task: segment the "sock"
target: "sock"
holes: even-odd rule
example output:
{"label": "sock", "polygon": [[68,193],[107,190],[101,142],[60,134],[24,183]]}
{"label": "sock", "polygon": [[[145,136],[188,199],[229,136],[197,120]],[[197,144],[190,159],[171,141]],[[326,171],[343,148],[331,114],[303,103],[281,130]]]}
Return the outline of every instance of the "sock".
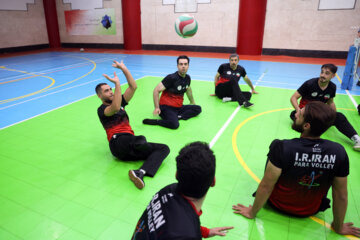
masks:
{"label": "sock", "polygon": [[352,136],[351,139],[354,143],[360,143],[360,139],[359,135],[356,134]]}

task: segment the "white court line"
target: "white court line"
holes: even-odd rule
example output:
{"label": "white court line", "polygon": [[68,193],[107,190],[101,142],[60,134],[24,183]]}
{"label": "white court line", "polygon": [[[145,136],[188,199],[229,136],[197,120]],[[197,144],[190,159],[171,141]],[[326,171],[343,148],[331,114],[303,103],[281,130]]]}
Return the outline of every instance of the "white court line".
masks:
{"label": "white court line", "polygon": [[[0,128],[0,130],[13,126],[26,121],[42,115],[53,111],[64,107],[69,105],[83,100],[90,97],[94,96],[96,94],[93,94],[88,96],[74,101],[63,105],[45,112],[41,113],[26,119],[20,121],[9,125],[4,127]],[[60,92],[65,90],[67,89],[63,89],[52,93],[46,94],[49,95]],[[138,79],[136,79],[136,81],[141,79],[145,77],[147,76],[145,76]],[[92,82],[97,81],[101,78],[91,81]],[[90,82],[86,82],[88,83],[80,84],[83,85],[87,84]],[[75,87],[74,85],[73,87],[67,88],[69,89]],[[122,84],[121,85],[127,84],[127,82]],[[77,85],[77,86],[81,86],[79,85]],[[39,96],[38,98],[40,98]]]}
{"label": "white court line", "polygon": [[[223,133],[233,119],[236,115],[240,109],[240,106],[237,106],[233,113],[231,115],[220,129],[216,134],[214,138],[213,138],[209,144],[209,146],[211,149]],[[262,74],[256,82],[255,81],[254,87],[254,89],[257,85],[262,79],[265,75],[267,71],[266,69],[264,73],[262,73]]]}
{"label": "white court line", "polygon": [[354,105],[357,110],[358,103],[357,105],[357,103],[353,97],[348,90],[345,90],[350,99]]}
{"label": "white court line", "polygon": [[[47,69],[39,72],[27,72],[27,74],[23,74],[9,77],[5,78],[1,78],[0,81],[8,80],[11,79],[15,79],[21,77],[29,76],[29,74],[37,75],[41,75],[45,74],[50,73],[53,71],[60,70],[64,69],[75,66],[80,67],[85,66],[93,64],[92,63],[88,61],[84,61],[84,62],[77,63],[75,64],[67,65],[60,67]],[[114,60],[110,58],[101,58],[94,60],[90,59],[96,63],[101,63],[110,60]],[[9,71],[5,69],[4,69],[0,69],[0,70]]]}

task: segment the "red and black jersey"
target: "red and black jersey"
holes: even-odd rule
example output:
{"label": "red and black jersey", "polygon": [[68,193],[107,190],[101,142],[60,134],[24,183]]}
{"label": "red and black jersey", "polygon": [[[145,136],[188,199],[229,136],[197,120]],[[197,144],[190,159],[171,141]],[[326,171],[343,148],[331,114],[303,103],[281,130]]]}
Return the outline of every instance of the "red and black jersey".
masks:
{"label": "red and black jersey", "polygon": [[129,123],[129,118],[124,108],[127,104],[127,103],[122,95],[121,109],[118,112],[111,116],[105,116],[104,112],[105,108],[109,105],[102,104],[98,109],[98,115],[101,122],[107,134],[107,138],[109,142],[111,138],[114,134],[121,133],[129,133],[133,135],[134,135],[134,133]]}
{"label": "red and black jersey", "polygon": [[162,81],[162,83],[166,89],[163,91],[161,95],[159,104],[161,105],[165,105],[173,107],[182,107],[183,103],[183,97],[189,86],[190,86],[191,80],[190,76],[186,74],[184,78],[179,75],[177,71],[175,73],[167,75]]}
{"label": "red and black jersey", "polygon": [[237,83],[240,79],[240,77],[244,77],[246,76],[246,72],[244,68],[238,64],[237,67],[234,71],[230,66],[230,63],[225,63],[221,65],[220,65],[218,69],[218,73],[220,74],[220,78],[216,84],[216,87],[218,84],[225,83],[233,79],[237,81]]}
{"label": "red and black jersey", "polygon": [[134,240],[163,240],[176,239],[199,240],[208,235],[209,229],[200,226],[200,222],[199,217],[202,212],[197,212],[194,205],[178,192],[176,183],[166,186],[157,193],[154,196],[138,221],[136,228],[131,239]]}
{"label": "red and black jersey", "polygon": [[302,108],[309,102],[312,101],[320,101],[326,103],[330,99],[335,97],[336,93],[336,85],[332,82],[330,81],[326,89],[322,90],[319,86],[318,82],[319,78],[313,78],[309,80],[308,80],[302,84],[298,90],[297,90],[301,96],[299,107]]}
{"label": "red and black jersey", "polygon": [[328,140],[319,139],[296,138],[289,140],[275,140],[271,143],[268,155],[268,160],[277,167],[282,169],[281,174],[270,196],[269,200],[274,206],[283,211],[294,215],[303,216],[310,216],[317,212],[323,198],[327,193],[333,181],[334,177],[346,177],[349,173],[349,162],[347,154],[342,145]]}

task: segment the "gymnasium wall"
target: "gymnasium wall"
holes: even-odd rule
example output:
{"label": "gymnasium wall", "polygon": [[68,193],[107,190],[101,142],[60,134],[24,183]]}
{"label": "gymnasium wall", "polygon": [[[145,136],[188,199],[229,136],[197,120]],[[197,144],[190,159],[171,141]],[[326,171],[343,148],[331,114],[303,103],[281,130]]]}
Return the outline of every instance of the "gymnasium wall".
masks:
{"label": "gymnasium wall", "polygon": [[185,13],[174,13],[174,5],[163,5],[161,0],[141,0],[142,40],[143,44],[183,45],[204,46],[227,47],[236,47],[237,29],[239,2],[238,0],[211,0],[211,4],[198,4],[196,13],[188,13],[194,16],[198,22],[198,31],[194,37],[183,39],[176,34],[174,27],[174,23],[177,17]]}
{"label": "gymnasium wall", "polygon": [[[25,46],[40,45],[45,44],[49,44],[44,13],[43,0],[35,0],[33,4],[23,4],[23,10],[18,11],[12,10],[0,10],[0,48],[7,48]],[[4,3],[0,2],[0,6]],[[7,0],[0,0],[5,1]]]}
{"label": "gymnasium wall", "polygon": [[[65,16],[64,11],[73,10],[70,3],[63,3],[63,0],[56,0],[58,20],[60,36],[61,43],[89,43],[98,44],[96,43],[105,44],[123,44],[123,30],[121,0],[110,0],[103,1],[103,8],[110,8],[115,9],[115,17],[114,21],[116,22],[116,35],[71,35],[67,33],[66,29],[65,20]],[[82,1],[86,4],[87,0]]]}
{"label": "gymnasium wall", "polygon": [[[267,9],[263,45],[263,49],[284,49],[320,51],[338,51],[347,52],[349,47],[352,43],[358,28],[360,28],[360,0],[356,1],[355,9],[347,10],[324,10],[318,11],[319,0],[267,0]],[[197,12],[188,14],[194,15],[199,24],[198,32],[193,38],[183,39],[176,35],[174,28],[174,20],[183,13],[175,13],[175,5],[163,5],[163,0],[141,0],[142,41],[144,45],[157,45],[194,46],[236,48],[236,40],[239,0],[211,0],[211,3],[197,4]],[[28,4],[28,11],[16,11],[0,10],[1,21],[0,26],[0,48],[7,48],[32,45],[48,44],[43,5],[43,0],[34,0],[35,4]],[[71,5],[63,0],[56,0],[61,43],[74,44],[78,43],[95,44],[112,44],[119,45],[123,44],[123,35],[121,5],[121,0],[102,0],[103,8],[110,8],[115,9],[116,35],[69,35],[66,30],[64,11],[71,10]],[[5,2],[14,0],[1,0],[0,7]]]}
{"label": "gymnasium wall", "polygon": [[355,9],[343,10],[322,10],[318,11],[319,0],[267,0],[267,9],[263,44],[263,48],[288,49],[315,50],[342,51],[348,51],[350,45],[353,44],[357,31],[360,27],[360,0],[356,1]]}

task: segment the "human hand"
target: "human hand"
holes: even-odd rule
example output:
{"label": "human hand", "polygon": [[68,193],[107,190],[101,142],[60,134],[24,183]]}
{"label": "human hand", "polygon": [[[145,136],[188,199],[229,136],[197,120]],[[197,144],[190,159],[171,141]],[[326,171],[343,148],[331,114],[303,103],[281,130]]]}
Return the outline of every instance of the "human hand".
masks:
{"label": "human hand", "polygon": [[234,213],[239,214],[247,218],[251,219],[255,218],[255,216],[252,212],[252,205],[249,205],[249,207],[247,207],[241,204],[236,204],[238,205],[233,205],[232,208],[234,211]]}
{"label": "human hand", "polygon": [[104,77],[110,81],[115,84],[118,83],[119,83],[119,79],[116,74],[116,72],[114,72],[114,77],[112,78],[107,75],[108,74],[103,74]]}
{"label": "human hand", "polygon": [[216,96],[216,94],[212,93],[214,94],[210,94],[210,96]]}
{"label": "human hand", "polygon": [[124,63],[123,64],[123,60],[121,60],[120,64],[118,61],[114,60],[112,66],[116,68],[118,68],[122,70],[126,69],[126,67]]}
{"label": "human hand", "polygon": [[227,230],[233,229],[235,227],[231,226],[229,227],[220,227],[212,228],[210,229],[208,237],[219,236],[226,236]]}
{"label": "human hand", "polygon": [[259,93],[255,91],[255,89],[254,89],[250,91],[253,93],[251,94],[257,94]]}
{"label": "human hand", "polygon": [[153,115],[156,116],[160,114],[161,112],[162,111],[158,108],[155,108],[153,112]]}
{"label": "human hand", "polygon": [[339,234],[344,235],[353,235],[357,237],[360,237],[360,228],[353,226],[353,224],[352,222],[348,222],[343,224],[341,229],[335,229],[333,223],[331,225],[334,231]]}

